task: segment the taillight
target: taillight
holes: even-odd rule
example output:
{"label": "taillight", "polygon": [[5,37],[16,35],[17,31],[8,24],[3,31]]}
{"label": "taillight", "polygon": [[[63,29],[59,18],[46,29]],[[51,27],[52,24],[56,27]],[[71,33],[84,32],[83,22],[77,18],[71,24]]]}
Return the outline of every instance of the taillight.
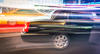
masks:
{"label": "taillight", "polygon": [[25,22],[25,27],[23,31],[24,32],[28,32],[29,28],[29,24],[30,24],[28,21],[26,24]]}

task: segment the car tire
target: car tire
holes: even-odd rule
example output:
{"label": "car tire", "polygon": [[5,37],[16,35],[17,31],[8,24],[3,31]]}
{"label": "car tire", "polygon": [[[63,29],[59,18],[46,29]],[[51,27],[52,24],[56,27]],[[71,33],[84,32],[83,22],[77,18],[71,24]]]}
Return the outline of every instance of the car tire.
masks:
{"label": "car tire", "polygon": [[54,47],[54,48],[59,49],[64,49],[69,47],[69,42],[70,44],[69,37],[70,36],[63,34],[55,34],[57,35],[53,35],[52,40],[53,42],[52,43]]}

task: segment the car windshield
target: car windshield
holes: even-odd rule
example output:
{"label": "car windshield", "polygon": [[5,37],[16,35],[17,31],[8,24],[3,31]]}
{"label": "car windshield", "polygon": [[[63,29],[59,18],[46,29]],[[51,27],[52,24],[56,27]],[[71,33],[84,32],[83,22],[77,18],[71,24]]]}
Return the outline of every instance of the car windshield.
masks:
{"label": "car windshield", "polygon": [[37,14],[38,12],[34,10],[27,10],[22,9],[18,10],[14,13],[17,14]]}

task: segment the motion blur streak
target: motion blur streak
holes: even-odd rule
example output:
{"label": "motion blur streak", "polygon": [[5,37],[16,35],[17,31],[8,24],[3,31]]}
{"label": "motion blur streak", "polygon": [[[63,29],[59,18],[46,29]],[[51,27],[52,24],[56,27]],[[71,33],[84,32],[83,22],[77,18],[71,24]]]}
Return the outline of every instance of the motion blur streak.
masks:
{"label": "motion blur streak", "polygon": [[[15,37],[19,36],[20,38],[21,33],[14,32],[10,33],[9,32],[7,33],[2,32],[4,33],[0,33],[0,38],[4,38]],[[14,34],[16,35],[11,35]]]}
{"label": "motion blur streak", "polygon": [[[21,34],[19,33],[6,33],[4,34],[0,34],[0,40],[2,40],[1,43],[3,40],[3,44],[0,45],[0,46],[4,46],[2,47],[4,48],[0,47],[0,51],[1,50],[0,52],[11,52],[16,51],[28,49],[36,49],[40,48],[38,49],[43,48],[52,48],[54,47],[50,44],[52,43],[31,43],[23,42],[20,37]],[[33,41],[38,41],[39,40],[35,40]],[[10,50],[5,50],[5,49],[9,49]],[[34,40],[30,40],[32,41]],[[40,39],[41,39],[41,38],[40,37]],[[27,39],[26,38],[26,40],[27,40]]]}
{"label": "motion blur streak", "polygon": [[[88,14],[83,14],[85,15],[81,14],[77,15],[78,14],[70,14],[70,15],[71,16],[81,16],[82,17],[83,16],[88,17],[92,17],[92,16]],[[62,14],[52,14],[55,16],[59,15],[60,16],[68,16],[69,14],[65,13],[60,13]],[[87,11],[87,13],[88,13],[88,12]]]}

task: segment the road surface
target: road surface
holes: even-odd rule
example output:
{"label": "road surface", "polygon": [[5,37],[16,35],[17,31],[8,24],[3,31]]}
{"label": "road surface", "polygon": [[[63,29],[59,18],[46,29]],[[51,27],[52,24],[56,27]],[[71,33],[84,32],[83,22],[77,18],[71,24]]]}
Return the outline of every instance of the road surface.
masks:
{"label": "road surface", "polygon": [[19,33],[11,33],[11,35],[7,35],[9,34],[3,35],[3,34],[0,36],[6,36],[4,37],[0,37],[0,54],[92,54],[93,53],[92,49],[89,44],[88,41],[88,39],[89,35],[77,35],[77,37],[74,35],[73,34],[71,40],[71,44],[67,49],[63,50],[60,50],[54,49],[49,46],[48,47],[48,43],[46,44],[41,43],[43,44],[38,43],[40,44],[33,43],[23,42],[21,38]]}

